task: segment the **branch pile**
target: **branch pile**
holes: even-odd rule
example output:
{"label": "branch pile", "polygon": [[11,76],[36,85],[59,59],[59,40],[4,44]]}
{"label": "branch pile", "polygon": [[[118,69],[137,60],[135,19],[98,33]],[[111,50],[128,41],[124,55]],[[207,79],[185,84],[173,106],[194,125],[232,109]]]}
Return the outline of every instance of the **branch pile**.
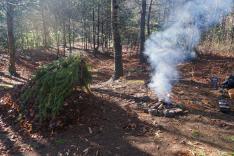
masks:
{"label": "branch pile", "polygon": [[86,88],[89,92],[88,86],[91,82],[92,78],[87,65],[84,60],[78,57],[69,57],[69,58],[57,60],[50,64],[40,68],[35,74],[32,79],[24,90],[20,98],[22,103],[21,111],[23,111],[23,114],[29,115],[34,118],[40,119],[40,121],[51,119],[55,118],[60,112],[63,107],[65,99],[68,98],[76,87],[80,87],[81,89]]}

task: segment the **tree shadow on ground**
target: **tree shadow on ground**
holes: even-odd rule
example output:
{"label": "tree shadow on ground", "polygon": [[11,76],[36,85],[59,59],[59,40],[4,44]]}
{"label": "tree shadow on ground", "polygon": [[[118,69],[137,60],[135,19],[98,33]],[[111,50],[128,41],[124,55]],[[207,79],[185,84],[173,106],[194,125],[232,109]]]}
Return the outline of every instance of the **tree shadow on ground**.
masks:
{"label": "tree shadow on ground", "polygon": [[[50,142],[50,148],[45,149],[45,153],[50,153],[52,156],[54,151],[64,154],[68,151],[70,155],[75,154],[83,154],[87,152],[89,156],[90,155],[95,155],[99,152],[99,155],[143,155],[150,155],[142,150],[135,147],[128,141],[128,136],[140,137],[144,134],[142,129],[146,126],[149,127],[147,124],[139,120],[137,117],[129,116],[128,112],[116,104],[96,96],[90,96],[89,99],[84,101],[80,103],[80,116],[79,121],[71,126],[66,130],[56,135],[53,141]],[[51,148],[53,149],[51,152]]]}
{"label": "tree shadow on ground", "polygon": [[234,57],[230,56],[221,56],[209,54],[205,55],[202,55],[199,57],[206,61],[209,60],[216,61],[220,61],[224,62],[229,61],[234,61]]}
{"label": "tree shadow on ground", "polygon": [[114,91],[110,89],[106,89],[96,88],[94,89],[92,89],[92,90],[97,92],[103,94],[119,98],[122,98],[127,100],[131,100],[137,103],[146,102],[153,102],[156,101],[147,96],[141,97],[137,97],[130,95],[125,94],[127,93],[122,93],[114,92]]}
{"label": "tree shadow on ground", "polygon": [[[181,138],[185,138],[191,141],[199,142],[209,145],[222,151],[223,150],[227,151],[232,152],[233,149],[230,144],[230,146],[225,146],[213,141],[212,141],[211,137],[206,136],[202,136],[203,135],[201,134],[198,135],[202,135],[200,136],[196,136],[196,137],[191,135],[185,134],[182,133],[181,130],[174,127],[169,129],[167,128],[162,127],[161,130],[170,134],[177,135],[175,136],[180,136]],[[216,136],[212,136],[215,138],[216,138]]]}
{"label": "tree shadow on ground", "polygon": [[[201,116],[208,117],[210,119],[217,119],[222,120],[228,122],[234,122],[234,117],[233,119],[234,113],[234,112],[227,113],[225,114],[220,112],[210,111],[201,110],[188,108],[189,110],[189,114],[199,115]],[[137,103],[146,102],[154,102],[154,100],[146,97],[136,97],[122,93],[118,93],[111,90],[105,89],[96,88],[92,90],[94,91],[103,94],[119,98],[122,98],[127,100],[131,100]]]}
{"label": "tree shadow on ground", "polygon": [[[0,127],[5,129],[1,129],[1,135],[3,135],[2,141],[7,140],[7,141],[4,146],[6,147],[9,152],[8,154],[17,155],[24,155],[24,151],[28,152],[25,149],[36,151],[37,151],[38,154],[43,154],[38,150],[36,149],[41,148],[47,146],[43,144],[38,140],[34,139],[27,130],[23,128],[21,124],[21,120],[19,120],[19,115],[20,115],[15,106],[15,104],[18,105],[14,100],[17,98],[15,92],[19,92],[16,88],[19,86],[16,86],[12,89],[7,89],[3,91],[5,92],[0,92],[0,99],[2,99],[2,101],[5,97],[7,101],[3,101],[0,103],[1,121]],[[4,134],[8,134],[9,135],[4,135]]]}
{"label": "tree shadow on ground", "polygon": [[[34,153],[41,155],[57,155],[60,153],[64,155],[68,153],[70,155],[83,155],[81,154],[94,155],[98,154],[102,155],[154,155],[146,152],[142,149],[135,147],[129,138],[132,137],[139,138],[144,137],[148,130],[155,131],[159,129],[164,132],[194,141],[198,141],[216,148],[230,151],[232,149],[202,138],[194,138],[182,132],[175,128],[171,129],[162,126],[160,127],[142,121],[134,115],[120,106],[118,102],[110,102],[109,100],[96,96],[89,96],[79,102],[80,112],[80,117],[73,123],[64,129],[56,131],[56,133],[52,136],[48,135],[48,133],[41,133],[41,134],[47,142],[42,142],[40,139],[34,138],[26,131],[20,127],[17,118],[17,112],[9,113],[10,108],[6,105],[0,105],[0,110],[3,114],[3,122],[10,127],[15,134],[16,135],[22,138],[22,142],[32,148]],[[112,96],[135,101],[136,102],[141,102],[145,100],[140,97],[135,97],[130,95],[126,95],[103,89],[94,89],[94,92],[98,92],[102,95],[106,94]],[[154,140],[142,140],[141,144],[147,144],[148,142],[152,142],[156,149],[158,144],[164,146],[164,142],[157,142]],[[18,151],[14,151],[15,146],[12,145],[16,144],[12,141],[8,144],[12,144],[9,149],[15,155],[20,154],[20,148]],[[75,92],[69,104],[72,104],[73,99],[79,99],[79,95]],[[165,155],[165,150],[161,149],[157,151],[157,155]],[[11,93],[10,89],[9,91],[12,97],[15,97],[14,90],[13,88]],[[205,111],[204,116],[210,117]],[[227,119],[225,116],[223,120]]]}
{"label": "tree shadow on ground", "polygon": [[[2,120],[8,128],[12,129],[17,138],[21,138],[23,143],[27,145],[32,148],[33,152],[39,155],[57,155],[60,153],[66,154],[68,151],[71,154],[83,154],[88,152],[88,155],[94,155],[98,153],[104,155],[113,155],[117,154],[122,155],[150,155],[143,151],[133,146],[128,142],[127,137],[130,136],[134,136],[138,137],[142,135],[142,129],[146,124],[135,117],[131,117],[127,112],[116,104],[107,101],[98,97],[90,96],[88,101],[81,101],[80,106],[81,111],[80,117],[77,121],[76,124],[74,123],[65,129],[56,131],[57,134],[51,137],[49,136],[49,132],[47,133],[42,132],[41,135],[43,135],[47,143],[41,143],[40,138],[39,140],[32,137],[30,133],[23,129],[18,121],[18,112],[14,111],[9,113],[9,110],[14,109],[5,104],[0,104],[0,110],[2,113]],[[14,156],[21,152],[21,148],[17,151],[14,150],[15,146],[10,146],[9,149]],[[11,96],[15,96],[14,92],[10,92]],[[15,142],[9,142],[9,144],[15,144]],[[78,96],[78,94],[74,94],[74,96]],[[90,129],[93,129],[91,134]],[[1,97],[5,95],[1,95]]]}
{"label": "tree shadow on ground", "polygon": [[97,72],[92,72],[93,78],[93,82],[95,85],[95,82],[106,81],[108,81],[111,77],[112,75],[104,71],[99,71]]}
{"label": "tree shadow on ground", "polygon": [[[197,141],[211,146],[218,149],[223,150],[231,151],[232,150],[230,146],[225,146],[221,143],[214,142],[209,138],[203,138],[201,137],[195,138],[188,134],[182,132],[175,128],[176,129],[166,128],[162,128],[161,130],[165,132],[169,133],[173,135],[188,139],[188,140]],[[221,129],[223,125],[224,127],[224,123],[233,122],[232,114],[223,115],[222,113],[218,112],[209,112],[198,110],[189,110],[189,114],[202,115],[200,116],[206,117],[210,120],[215,119],[223,120],[224,122],[220,122],[221,123],[220,127]],[[106,94],[110,96],[126,99],[134,100],[136,102],[141,102],[143,101],[142,98],[137,98],[130,96],[117,93],[114,92],[110,90],[96,89],[95,91],[100,93],[102,94]],[[215,126],[218,124],[216,123],[212,123],[200,121],[206,125]],[[185,118],[187,122],[193,123],[194,121],[189,119],[189,116]],[[227,127],[229,129],[233,127],[233,125],[232,124],[228,124]],[[153,125],[147,125],[150,127],[156,127]],[[180,120],[181,119],[177,120],[180,121]]]}
{"label": "tree shadow on ground", "polygon": [[23,156],[23,154],[17,149],[20,147],[15,146],[15,144],[10,138],[7,133],[3,130],[2,131],[2,127],[0,127],[0,138],[1,144],[2,142],[0,154],[4,155],[2,154],[4,154],[3,151],[4,149],[7,153],[8,150],[8,154],[12,154],[11,155],[13,154],[21,156]]}
{"label": "tree shadow on ground", "polygon": [[0,71],[0,75],[1,79],[0,77],[0,83],[2,81],[4,83],[8,83],[3,79],[8,79],[12,81],[15,81],[19,83],[26,83],[27,79],[24,78],[20,76],[12,76],[5,74],[7,73],[1,72]]}
{"label": "tree shadow on ground", "polygon": [[193,80],[179,80],[179,83],[177,84],[181,84],[186,86],[199,87],[206,88],[210,88],[210,85],[205,83],[198,82]]}
{"label": "tree shadow on ground", "polygon": [[190,114],[198,115],[210,118],[211,119],[217,119],[222,120],[228,122],[234,122],[234,113],[233,111],[229,113],[215,112],[210,112],[199,110],[192,109],[194,110],[190,110]]}

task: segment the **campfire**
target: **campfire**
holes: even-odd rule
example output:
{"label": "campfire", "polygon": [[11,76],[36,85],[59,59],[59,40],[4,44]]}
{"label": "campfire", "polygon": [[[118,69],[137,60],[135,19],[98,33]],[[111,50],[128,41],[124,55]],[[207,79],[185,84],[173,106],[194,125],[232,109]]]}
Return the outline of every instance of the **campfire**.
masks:
{"label": "campfire", "polygon": [[158,100],[160,101],[150,106],[147,110],[147,112],[153,116],[158,116],[173,117],[178,116],[184,114],[184,110],[178,105],[176,105],[170,102],[166,102],[162,100]]}

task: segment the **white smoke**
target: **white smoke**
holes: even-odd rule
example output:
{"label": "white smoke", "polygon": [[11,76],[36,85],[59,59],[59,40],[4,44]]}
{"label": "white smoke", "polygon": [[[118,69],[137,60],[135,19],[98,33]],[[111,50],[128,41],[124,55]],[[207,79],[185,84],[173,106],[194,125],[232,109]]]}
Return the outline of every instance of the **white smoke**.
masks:
{"label": "white smoke", "polygon": [[231,12],[233,4],[233,0],[189,0],[185,1],[179,0],[173,0],[174,7],[169,19],[174,20],[165,26],[164,31],[152,34],[145,44],[145,55],[149,56],[149,61],[153,69],[152,80],[150,86],[156,93],[159,98],[166,101],[170,100],[168,96],[172,89],[174,82],[179,79],[179,74],[177,69],[177,65],[189,59],[196,57],[194,49],[199,43],[201,37],[201,33],[208,30],[208,29],[221,21],[223,17],[227,15]]}

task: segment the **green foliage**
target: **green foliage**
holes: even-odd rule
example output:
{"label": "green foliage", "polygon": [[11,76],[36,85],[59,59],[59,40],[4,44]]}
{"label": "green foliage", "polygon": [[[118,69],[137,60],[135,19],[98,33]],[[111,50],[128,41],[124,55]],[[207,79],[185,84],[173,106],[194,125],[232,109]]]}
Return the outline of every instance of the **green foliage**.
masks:
{"label": "green foliage", "polygon": [[44,119],[52,118],[58,115],[64,103],[64,100],[70,95],[74,88],[78,86],[82,88],[83,87],[87,87],[91,82],[91,74],[89,71],[88,67],[84,61],[78,57],[70,57],[66,59],[61,59],[43,67],[38,70],[35,75],[32,79],[27,89],[22,93],[21,100],[23,101],[24,107],[23,111],[27,110],[30,103],[34,103],[37,111],[38,109],[38,114],[41,120],[46,120]]}

